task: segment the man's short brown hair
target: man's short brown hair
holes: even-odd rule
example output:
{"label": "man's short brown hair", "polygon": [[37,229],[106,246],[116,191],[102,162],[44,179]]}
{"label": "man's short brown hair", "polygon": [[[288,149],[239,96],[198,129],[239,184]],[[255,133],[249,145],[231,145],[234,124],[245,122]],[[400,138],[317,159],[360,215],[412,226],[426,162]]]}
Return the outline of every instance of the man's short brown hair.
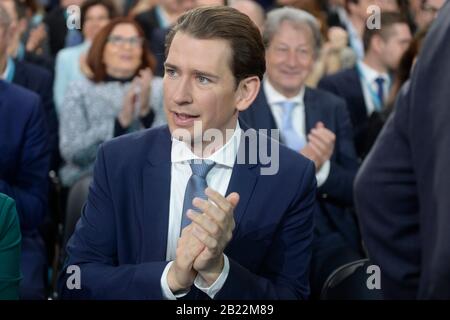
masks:
{"label": "man's short brown hair", "polygon": [[392,35],[393,29],[392,27],[396,24],[401,23],[407,24],[407,20],[402,14],[393,12],[382,12],[380,16],[380,28],[369,29],[366,25],[363,36],[363,44],[366,53],[370,49],[370,45],[373,38],[376,35],[380,36],[383,40],[387,41],[390,36]]}
{"label": "man's short brown hair", "polygon": [[233,8],[222,6],[215,6],[213,7],[200,7],[189,11],[180,17],[175,25],[166,37],[166,56],[167,58],[171,43],[176,33],[180,31],[190,35],[195,38],[200,39],[222,39],[228,41],[232,50],[232,58],[229,62],[230,68],[236,80],[236,86],[244,79],[251,76],[258,76],[261,81],[265,72],[265,50],[259,30],[249,18],[244,14]]}

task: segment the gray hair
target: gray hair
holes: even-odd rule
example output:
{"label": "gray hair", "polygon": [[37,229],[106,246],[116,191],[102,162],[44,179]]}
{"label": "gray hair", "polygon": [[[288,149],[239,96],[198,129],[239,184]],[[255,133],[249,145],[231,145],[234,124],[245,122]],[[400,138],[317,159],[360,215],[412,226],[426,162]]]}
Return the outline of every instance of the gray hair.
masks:
{"label": "gray hair", "polygon": [[0,4],[0,26],[3,27],[9,27],[12,22],[11,18],[8,13],[6,9],[5,9],[1,3]]}
{"label": "gray hair", "polygon": [[322,40],[319,23],[315,17],[309,13],[303,10],[290,7],[281,7],[283,8],[274,9],[268,13],[264,28],[263,37],[264,44],[267,49],[274,35],[278,30],[283,22],[286,21],[290,22],[296,26],[307,26],[311,31],[313,36],[315,56],[317,57],[320,51]]}

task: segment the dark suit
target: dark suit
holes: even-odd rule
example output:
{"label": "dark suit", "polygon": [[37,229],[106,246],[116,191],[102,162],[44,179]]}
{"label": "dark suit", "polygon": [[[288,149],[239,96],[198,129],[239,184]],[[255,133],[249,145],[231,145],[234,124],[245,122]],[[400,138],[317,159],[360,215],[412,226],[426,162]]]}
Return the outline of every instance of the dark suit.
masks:
{"label": "dark suit", "polygon": [[[315,251],[313,255],[312,282],[313,290],[319,291],[322,284],[328,274],[336,267],[345,263],[361,258],[360,238],[357,224],[353,215],[348,209],[353,203],[353,181],[358,167],[358,163],[353,145],[352,130],[346,107],[345,101],[325,91],[306,88],[304,98],[306,132],[309,132],[319,120],[324,123],[325,127],[335,133],[336,137],[335,149],[330,160],[330,173],[324,184],[318,188],[317,198],[318,204],[315,216],[316,222],[316,231]],[[263,89],[261,89],[253,105],[245,111],[240,114],[240,118],[251,127],[257,129],[277,129],[274,118]],[[342,252],[337,256],[335,252]]]}
{"label": "dark suit", "polygon": [[369,150],[366,142],[369,123],[369,118],[367,114],[367,109],[363,93],[363,89],[361,84],[359,75],[356,66],[352,68],[343,70],[333,75],[325,77],[319,82],[318,87],[333,93],[338,96],[346,100],[347,105],[350,117],[354,130],[354,141],[357,154],[359,158],[364,159]]}
{"label": "dark suit", "polygon": [[44,19],[44,22],[47,26],[46,30],[47,30],[49,39],[50,53],[55,57],[58,51],[65,47],[65,41],[67,33],[66,21],[65,12],[66,8],[63,8],[58,6],[48,13]]}
{"label": "dark suit", "polygon": [[47,178],[49,166],[48,137],[44,113],[41,107],[39,98],[35,93],[15,85],[0,81],[0,192],[8,195],[13,198],[16,202],[20,220],[22,233],[22,247],[21,270],[24,277],[21,284],[21,298],[44,298],[44,276],[46,259],[42,241],[37,230],[45,215],[47,208]]}
{"label": "dark suit", "polygon": [[135,19],[139,24],[143,30],[145,34],[146,39],[150,41],[151,40],[154,29],[159,28],[161,27],[157,13],[156,6],[148,10],[143,12],[139,14],[135,17]]}
{"label": "dark suit", "polygon": [[[94,173],[94,178],[83,214],[67,247],[68,259],[66,266],[75,264],[81,268],[81,290],[68,290],[65,283],[69,275],[63,272],[59,285],[63,298],[124,299],[162,299],[160,280],[165,267],[171,179],[171,139],[167,125],[134,134],[119,137],[103,144],[98,153]],[[224,251],[230,261],[230,272],[224,285],[215,298],[220,299],[296,299],[305,298],[309,295],[308,276],[311,248],[315,187],[314,168],[310,161],[284,147],[280,147],[280,162],[278,175],[260,175],[261,164],[235,164],[227,193],[234,191],[240,193],[240,201],[234,213],[236,224],[232,239]],[[187,298],[200,299],[208,297],[193,286]],[[241,139],[240,153],[244,144]],[[264,144],[268,138],[262,137]]]}
{"label": "dark suit", "polygon": [[49,146],[52,157],[51,158],[51,169],[57,169],[59,159],[58,136],[58,122],[54,104],[53,101],[53,79],[52,74],[45,69],[39,66],[30,63],[22,62],[15,60],[15,71],[12,82],[36,93],[40,96],[45,113],[47,125],[49,133]]}
{"label": "dark suit", "polygon": [[450,42],[448,38],[450,31],[450,3],[446,3],[429,32],[409,83],[404,86],[399,96],[393,113],[381,133],[371,152],[366,159],[356,180],[355,195],[356,202],[361,221],[362,232],[369,254],[374,262],[380,266],[382,274],[382,287],[386,298],[399,298],[403,299],[426,298],[450,299],[450,170],[450,129],[449,125],[450,113],[449,103],[450,99]]}
{"label": "dark suit", "polygon": [[154,7],[151,9],[143,12],[135,17],[135,19],[139,24],[143,30],[151,51],[154,55],[156,59],[157,64],[156,65],[155,75],[159,76],[163,76],[164,71],[163,66],[165,59],[165,38],[170,29],[171,28],[163,28],[159,21],[157,14],[156,7]]}

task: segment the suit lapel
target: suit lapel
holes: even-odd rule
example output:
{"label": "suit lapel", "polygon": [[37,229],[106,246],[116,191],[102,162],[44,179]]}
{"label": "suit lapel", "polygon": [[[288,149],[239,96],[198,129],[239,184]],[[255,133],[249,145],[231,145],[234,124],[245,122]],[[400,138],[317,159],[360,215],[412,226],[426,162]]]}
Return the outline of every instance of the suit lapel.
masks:
{"label": "suit lapel", "polygon": [[277,129],[276,123],[269,105],[268,104],[266,96],[264,92],[263,85],[258,94],[255,105],[254,107],[258,109],[254,110],[255,122],[253,123],[257,124],[257,129],[266,129],[268,130],[273,129]]}
{"label": "suit lapel", "polygon": [[166,259],[166,253],[168,232],[170,195],[171,169],[171,142],[170,133],[167,127],[160,132],[155,142],[150,145],[149,156],[143,170],[143,192],[142,196],[144,205],[142,215],[143,221],[142,226],[144,229],[142,232],[144,241],[143,242],[142,258],[159,261]]}
{"label": "suit lapel", "polygon": [[316,90],[306,87],[305,90],[304,102],[305,108],[305,132],[306,136],[316,125],[318,121],[323,122],[326,127],[332,130],[330,118],[330,113],[328,107],[323,102],[327,100],[320,99],[320,95]]}
{"label": "suit lapel", "polygon": [[348,104],[348,108],[354,107],[355,120],[358,122],[362,121],[367,118],[368,118],[367,113],[367,108],[366,103],[364,97],[363,90],[360,78],[356,67],[354,67],[349,75],[350,77],[348,83],[351,84],[353,83],[357,85],[348,89],[353,90],[352,98],[354,99],[354,103]]}
{"label": "suit lapel", "polygon": [[[245,142],[244,135],[242,135],[237,158],[233,168],[233,170],[226,194],[227,195],[233,192],[237,192],[240,197],[239,203],[234,212],[235,223],[236,225],[234,234],[238,233],[240,223],[246,211],[249,202],[252,196],[258,177],[258,168],[261,167],[257,164],[251,164],[249,160],[247,151],[252,149],[247,147]],[[242,154],[245,154],[246,162],[242,164],[238,163],[238,160]],[[244,132],[249,129],[244,124],[240,124]]]}

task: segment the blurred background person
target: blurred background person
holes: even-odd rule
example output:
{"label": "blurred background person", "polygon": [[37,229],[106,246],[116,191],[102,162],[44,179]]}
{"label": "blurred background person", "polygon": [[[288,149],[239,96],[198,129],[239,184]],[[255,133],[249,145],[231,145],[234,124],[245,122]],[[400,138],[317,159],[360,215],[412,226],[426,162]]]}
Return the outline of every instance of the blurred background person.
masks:
{"label": "blurred background person", "polygon": [[86,0],[81,7],[81,25],[84,42],[76,46],[63,49],[57,54],[55,69],[55,79],[53,89],[54,100],[57,111],[61,108],[65,93],[69,84],[73,81],[83,78],[82,66],[86,65],[86,53],[89,48],[92,41],[95,36],[102,27],[109,23],[109,21],[117,15],[115,5],[109,0]]}
{"label": "blurred background person", "polygon": [[77,45],[83,43],[83,38],[79,29],[69,29],[67,26],[67,19],[69,16],[69,12],[67,12],[67,8],[72,5],[80,7],[85,0],[60,0],[59,7],[58,5],[45,16],[44,21],[48,34],[50,52],[53,57],[63,48]]}
{"label": "blurred background person", "polygon": [[389,94],[393,77],[398,67],[401,57],[408,47],[412,37],[406,19],[398,13],[386,12],[381,15],[381,29],[365,29],[364,38],[365,57],[352,68],[341,71],[333,75],[323,78],[319,83],[318,87],[327,90],[345,99],[350,115],[354,129],[354,141],[359,159],[364,159],[371,147],[366,145],[368,120],[372,113],[381,111]]}
{"label": "blurred background person", "polygon": [[367,12],[368,7],[372,5],[378,6],[381,10],[381,12],[399,12],[399,7],[396,0],[346,0],[345,4],[346,16],[342,16],[343,20],[341,23],[345,28],[349,35],[349,44],[356,54],[359,60],[363,59],[365,51],[363,40],[363,35],[366,28],[367,18],[371,15],[371,11]]}
{"label": "blurred background person", "polygon": [[350,209],[353,203],[353,181],[358,168],[358,162],[353,143],[352,127],[344,100],[323,90],[313,89],[305,86],[305,81],[312,69],[315,61],[319,54],[321,43],[321,36],[319,24],[315,17],[302,10],[284,7],[269,12],[264,29],[263,39],[266,46],[266,74],[257,97],[250,108],[240,113],[240,118],[253,129],[279,129],[282,143],[314,162],[318,189],[315,213],[315,226],[310,277],[312,297],[317,298],[327,277],[337,268],[347,263],[364,258],[356,219]]}
{"label": "blurred background person", "polygon": [[423,41],[428,31],[428,27],[418,32],[414,37],[408,48],[403,55],[400,61],[386,104],[380,112],[373,112],[369,118],[366,139],[365,144],[368,150],[370,150],[374,144],[380,132],[393,110],[396,99],[399,92],[404,83],[409,79],[416,60],[421,50]]}
{"label": "blurred background person", "polygon": [[162,103],[162,79],[153,76],[151,70],[155,64],[154,59],[148,50],[143,31],[135,21],[129,18],[116,18],[101,30],[94,39],[87,57],[87,64],[92,72],[88,78],[73,82],[67,92],[60,111],[60,148],[65,164],[60,171],[61,180],[64,186],[69,187],[80,177],[91,171],[96,155],[98,146],[103,142],[116,136],[139,129],[164,124],[165,120]]}
{"label": "blurred background person", "polygon": [[438,13],[447,0],[410,0],[411,4],[413,19],[415,23],[416,30],[419,31],[425,28],[433,22],[437,16]]}
{"label": "blurred background person", "polygon": [[53,70],[53,61],[50,55],[46,29],[42,21],[45,13],[43,9],[36,0],[1,0],[13,20],[11,30],[14,30],[14,36],[11,40],[9,50],[9,55],[20,61],[25,61],[37,64],[48,69],[51,73]]}
{"label": "blurred background person", "polygon": [[52,89],[53,77],[51,72],[39,65],[26,61],[19,56],[14,54],[20,40],[23,27],[24,18],[19,18],[25,10],[23,3],[18,0],[1,0],[0,5],[3,7],[10,18],[11,23],[8,29],[8,36],[3,39],[4,43],[8,45],[7,55],[3,57],[5,60],[0,62],[0,77],[6,81],[19,85],[36,93],[40,96],[45,113],[47,125],[49,132],[51,159],[51,168],[53,169],[57,167],[59,161],[58,142],[58,124],[53,99]]}
{"label": "blurred background person", "polygon": [[10,300],[19,298],[19,283],[21,278],[20,269],[20,258],[21,238],[19,218],[18,217],[14,200],[0,192],[0,277],[0,300]]}
{"label": "blurred background person", "polygon": [[141,13],[135,17],[136,20],[144,31],[146,39],[148,40],[151,46],[151,42],[153,30],[158,28],[161,29],[169,28],[178,18],[184,12],[186,8],[181,5],[184,0],[158,0],[150,9]]}
{"label": "blurred background person", "polygon": [[[47,214],[48,194],[48,176],[50,159],[48,134],[44,110],[39,97],[36,93],[12,83],[0,80],[0,192],[7,195],[15,200],[18,212],[22,236],[21,254],[20,258],[22,278],[20,285],[20,299],[44,299],[46,294],[47,256],[45,245],[38,229],[43,222]],[[3,66],[2,75],[6,64],[9,37],[14,35],[8,29],[12,21],[2,4],[0,2],[0,65]]]}
{"label": "blurred background person", "polygon": [[229,6],[236,9],[241,12],[247,15],[258,28],[262,34],[263,27],[265,20],[265,14],[264,10],[258,2],[251,0],[229,0]]}

